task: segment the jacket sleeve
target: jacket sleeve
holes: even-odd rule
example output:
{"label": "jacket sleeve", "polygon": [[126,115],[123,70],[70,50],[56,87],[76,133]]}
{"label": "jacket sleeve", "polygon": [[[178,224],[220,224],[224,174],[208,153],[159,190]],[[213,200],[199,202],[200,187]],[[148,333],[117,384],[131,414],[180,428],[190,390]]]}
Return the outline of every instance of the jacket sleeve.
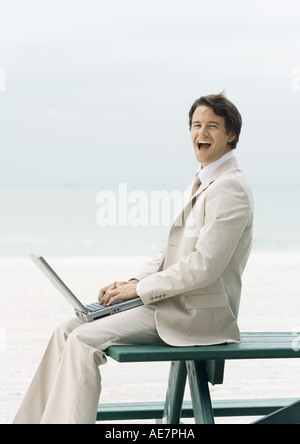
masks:
{"label": "jacket sleeve", "polygon": [[196,241],[195,250],[183,257],[176,263],[165,270],[144,278],[139,284],[139,295],[145,304],[150,304],[159,298],[160,300],[206,287],[216,282],[229,263],[247,226],[252,227],[251,217],[252,220],[252,210],[248,194],[241,183],[235,180],[220,181],[216,186],[212,186],[206,196],[205,209],[205,222]]}

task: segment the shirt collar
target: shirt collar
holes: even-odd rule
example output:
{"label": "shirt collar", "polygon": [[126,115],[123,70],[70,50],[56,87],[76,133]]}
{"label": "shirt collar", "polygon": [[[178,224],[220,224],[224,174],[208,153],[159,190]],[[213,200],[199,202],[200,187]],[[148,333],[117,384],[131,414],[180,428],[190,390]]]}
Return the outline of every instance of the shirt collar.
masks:
{"label": "shirt collar", "polygon": [[200,165],[198,170],[196,174],[198,174],[200,179],[201,183],[203,183],[207,182],[214,171],[220,166],[228,160],[234,157],[234,154],[232,150],[231,151],[222,156],[221,158],[214,162],[208,165],[204,168],[202,170],[202,165]]}

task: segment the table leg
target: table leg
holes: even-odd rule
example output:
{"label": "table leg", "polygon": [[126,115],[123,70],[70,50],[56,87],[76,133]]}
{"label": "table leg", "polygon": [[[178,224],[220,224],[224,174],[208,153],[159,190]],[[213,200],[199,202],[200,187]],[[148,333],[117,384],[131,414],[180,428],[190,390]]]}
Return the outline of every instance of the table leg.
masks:
{"label": "table leg", "polygon": [[194,413],[195,421],[196,424],[214,424],[214,418],[208,383],[207,373],[205,366],[205,362],[201,361],[187,361],[186,363],[189,382]]}
{"label": "table leg", "polygon": [[179,424],[180,422],[183,400],[187,377],[187,373],[186,366],[184,361],[177,362],[172,362],[171,364],[168,387],[163,417],[162,422],[164,424]]}

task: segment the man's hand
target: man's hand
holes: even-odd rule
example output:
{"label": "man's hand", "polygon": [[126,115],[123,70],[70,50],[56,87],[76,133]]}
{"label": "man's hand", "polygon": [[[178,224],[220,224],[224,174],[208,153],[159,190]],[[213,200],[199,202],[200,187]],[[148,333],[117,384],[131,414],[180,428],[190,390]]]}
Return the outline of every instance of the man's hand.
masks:
{"label": "man's hand", "polygon": [[115,302],[119,300],[123,300],[125,301],[137,298],[138,297],[136,288],[137,286],[138,280],[132,280],[128,282],[115,282],[107,286],[100,290],[98,298],[100,303],[104,305],[109,306]]}

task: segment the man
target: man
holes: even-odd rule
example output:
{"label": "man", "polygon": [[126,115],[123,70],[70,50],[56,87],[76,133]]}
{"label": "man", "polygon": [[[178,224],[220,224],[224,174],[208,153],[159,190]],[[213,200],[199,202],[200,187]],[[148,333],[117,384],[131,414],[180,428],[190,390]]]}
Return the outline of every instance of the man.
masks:
{"label": "man", "polygon": [[101,389],[100,365],[106,362],[105,352],[109,346],[119,344],[160,344],[165,343],[175,346],[207,345],[241,341],[237,321],[241,292],[241,277],[250,253],[252,238],[253,212],[253,200],[250,188],[233,155],[238,142],[242,125],[242,119],[238,110],[223,94],[203,97],[196,101],[190,111],[190,128],[193,146],[200,166],[195,179],[184,194],[183,207],[171,227],[167,245],[128,282],[114,282],[99,291],[99,301],[109,306],[118,299],[126,300],[141,297],[143,306],[87,324],[78,319],[71,320],[56,329],[40,366],[16,418],[14,423],[94,423]]}

